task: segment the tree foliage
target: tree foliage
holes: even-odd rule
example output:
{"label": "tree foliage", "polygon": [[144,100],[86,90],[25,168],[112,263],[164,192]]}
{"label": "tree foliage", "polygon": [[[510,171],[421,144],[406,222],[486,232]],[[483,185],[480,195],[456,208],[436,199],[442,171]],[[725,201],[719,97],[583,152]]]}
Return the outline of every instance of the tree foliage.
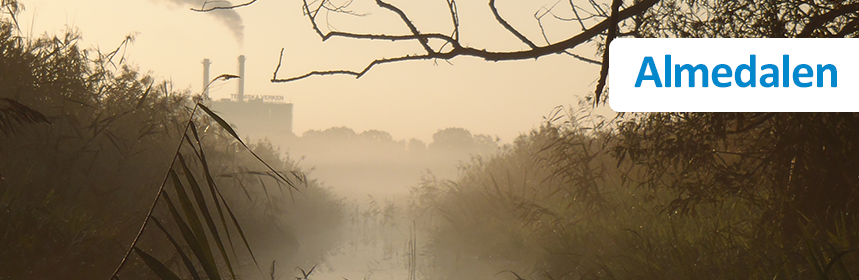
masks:
{"label": "tree foliage", "polygon": [[440,180],[430,177],[414,190],[415,216],[430,228],[427,249],[433,261],[424,268],[427,274],[439,278],[491,279],[499,271],[512,270],[526,279],[808,279],[850,279],[859,269],[854,264],[858,257],[855,211],[855,181],[854,114],[656,114],[628,120],[616,127],[595,122],[578,112],[554,119],[516,141],[495,157],[475,158],[454,181]]}
{"label": "tree foliage", "polygon": [[622,160],[626,159],[636,164],[648,167],[640,182],[652,189],[668,188],[678,192],[676,199],[668,206],[673,210],[692,211],[696,205],[704,203],[720,203],[731,197],[741,197],[756,204],[767,211],[766,222],[784,222],[785,230],[795,233],[795,226],[810,219],[821,222],[834,223],[840,215],[855,215],[859,180],[856,144],[858,115],[851,113],[832,114],[818,113],[763,113],[689,114],[676,113],[648,115],[625,122],[621,127],[622,140],[616,148],[616,155]]}

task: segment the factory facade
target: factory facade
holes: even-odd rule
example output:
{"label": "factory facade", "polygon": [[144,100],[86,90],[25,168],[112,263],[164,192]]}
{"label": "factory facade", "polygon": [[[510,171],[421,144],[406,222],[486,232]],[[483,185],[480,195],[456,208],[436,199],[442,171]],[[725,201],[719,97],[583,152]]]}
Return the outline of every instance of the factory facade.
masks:
{"label": "factory facade", "polygon": [[238,86],[236,94],[232,94],[230,98],[223,98],[219,100],[210,100],[206,87],[209,82],[209,71],[210,59],[203,59],[203,83],[204,87],[203,98],[209,103],[211,108],[235,128],[237,133],[244,138],[249,138],[253,141],[267,138],[271,140],[282,139],[294,136],[292,129],[293,119],[293,104],[284,102],[284,96],[273,95],[245,94],[244,86],[245,82],[245,56],[238,56]]}

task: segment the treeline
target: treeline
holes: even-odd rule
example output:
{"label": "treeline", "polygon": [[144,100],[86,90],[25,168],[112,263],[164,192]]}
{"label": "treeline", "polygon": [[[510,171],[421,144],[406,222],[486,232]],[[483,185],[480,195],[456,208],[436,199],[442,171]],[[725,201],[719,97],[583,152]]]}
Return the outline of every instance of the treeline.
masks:
{"label": "treeline", "polygon": [[334,127],[322,130],[309,130],[294,138],[280,139],[277,143],[282,147],[288,147],[287,153],[295,157],[300,157],[303,165],[313,168],[312,174],[337,190],[341,194],[352,197],[364,197],[368,194],[381,198],[395,194],[408,195],[408,188],[417,184],[421,177],[430,173],[437,177],[452,178],[457,175],[457,167],[461,162],[470,160],[471,156],[486,156],[494,154],[499,149],[499,139],[485,134],[473,134],[467,129],[455,127],[437,130],[429,144],[414,138],[407,140],[396,140],[387,132],[376,130],[369,130],[359,133],[348,127]]}
{"label": "treeline", "polygon": [[[428,153],[441,154],[447,154],[459,158],[468,159],[468,154],[490,154],[495,152],[498,147],[499,139],[485,134],[473,134],[467,129],[456,127],[441,129],[432,135],[433,141],[428,144],[414,137],[408,140],[395,140],[388,132],[377,130],[369,130],[359,133],[348,127],[333,127],[322,130],[308,130],[298,137],[289,140],[289,149],[315,155],[330,160],[340,159],[346,161],[354,159],[360,159],[366,161],[382,160],[397,156],[411,156],[415,157],[424,156]],[[343,157],[337,156],[346,153]]]}
{"label": "treeline", "polygon": [[[69,31],[58,36],[24,37],[7,13],[0,21],[0,175],[0,279],[107,279],[113,273],[141,226],[154,200],[180,141],[184,141],[180,152],[188,162],[186,171],[179,176],[190,182],[192,175],[203,182],[210,176],[243,229],[256,260],[249,255],[238,232],[220,221],[209,234],[209,242],[215,242],[214,232],[232,231],[232,240],[226,248],[236,272],[260,274],[255,262],[267,272],[276,259],[282,268],[318,262],[337,236],[327,233],[341,225],[341,203],[314,180],[304,180],[295,161],[281,156],[280,152],[267,143],[251,144],[250,148],[277,171],[295,176],[289,178],[297,185],[294,192],[274,181],[270,172],[213,119],[200,113],[191,116],[195,96],[184,90],[174,90],[171,85],[124,63],[124,46],[134,41],[128,37],[116,50],[106,53],[79,47],[79,33]],[[177,218],[171,217],[162,201],[152,215],[164,225],[162,230],[181,242],[176,249],[151,222],[136,247],[159,260],[177,274],[187,277],[191,271],[180,261],[178,250],[190,251],[179,233],[180,220],[192,222],[192,207]],[[144,264],[139,253],[132,255],[120,274],[120,279],[158,279],[148,264]],[[14,13],[21,7],[14,1],[3,1],[2,11]],[[176,199],[174,182],[167,182],[164,193]],[[182,132],[190,117],[193,122],[194,135]],[[198,270],[205,266],[203,259],[192,259]],[[223,265],[225,260],[216,254],[212,261]],[[197,231],[197,240],[205,240],[207,234]],[[193,160],[205,151],[205,162]],[[289,268],[277,273],[291,276]],[[219,274],[228,275],[227,269],[219,269]]]}
{"label": "treeline", "polygon": [[791,113],[670,113],[629,115],[599,123],[580,112],[558,121],[549,122],[505,147],[502,153],[489,159],[477,160],[463,169],[463,175],[454,181],[426,180],[416,189],[415,212],[428,228],[424,250],[430,257],[424,260],[423,270],[434,279],[493,279],[497,277],[535,279],[854,279],[859,271],[859,232],[857,228],[857,189],[859,114]]}

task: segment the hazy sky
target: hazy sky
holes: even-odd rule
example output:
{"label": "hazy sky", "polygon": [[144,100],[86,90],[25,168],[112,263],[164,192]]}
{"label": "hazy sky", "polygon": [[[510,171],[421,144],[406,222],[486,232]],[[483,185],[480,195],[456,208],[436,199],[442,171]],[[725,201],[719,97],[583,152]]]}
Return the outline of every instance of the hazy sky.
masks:
{"label": "hazy sky", "polygon": [[[322,129],[334,126],[347,126],[359,131],[377,129],[390,132],[395,139],[417,138],[428,142],[437,129],[455,126],[462,127],[476,133],[498,135],[505,143],[536,126],[557,105],[575,105],[579,97],[593,90],[599,68],[565,55],[554,55],[534,60],[496,63],[464,57],[445,62],[422,61],[388,64],[377,67],[360,79],[347,76],[316,77],[285,84],[270,84],[281,47],[286,49],[279,77],[296,76],[312,70],[344,69],[359,70],[375,58],[422,52],[422,48],[414,42],[364,41],[336,38],[323,43],[302,14],[301,0],[261,0],[250,6],[218,14],[199,13],[188,10],[201,0],[144,0],[132,1],[88,0],[21,0],[26,7],[19,19],[25,32],[59,34],[68,26],[79,28],[83,35],[83,47],[97,46],[104,50],[114,49],[129,33],[137,33],[137,40],[128,50],[128,57],[144,71],[152,71],[156,76],[173,80],[177,87],[199,92],[202,86],[202,58],[211,58],[211,77],[224,73],[237,73],[237,55],[247,55],[246,94],[282,95],[294,104],[294,132],[300,134],[309,129]],[[485,0],[460,0],[461,35],[464,45],[492,50],[514,50],[526,47],[496,23]],[[337,30],[364,33],[405,34],[409,31],[393,13],[378,8],[372,0],[355,0],[352,9],[367,16],[332,15],[328,23]],[[415,1],[390,1],[407,11],[421,31],[450,34],[452,28],[445,0]],[[543,6],[551,6],[554,1],[500,0],[497,5],[501,13],[535,42],[544,42],[533,14]],[[559,41],[580,31],[578,23],[545,19],[549,40]],[[237,82],[231,81],[215,83],[210,90],[214,99],[224,98],[236,92]],[[594,57],[593,46],[573,51],[588,57]],[[568,16],[571,12],[567,5],[557,9],[560,16]]]}

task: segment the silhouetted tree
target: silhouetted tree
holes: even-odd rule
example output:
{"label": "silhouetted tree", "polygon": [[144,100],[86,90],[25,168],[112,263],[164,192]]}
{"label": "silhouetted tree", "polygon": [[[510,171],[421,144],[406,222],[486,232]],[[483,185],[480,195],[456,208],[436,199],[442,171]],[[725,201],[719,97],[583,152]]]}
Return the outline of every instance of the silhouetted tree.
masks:
{"label": "silhouetted tree", "polygon": [[407,150],[411,153],[422,153],[426,152],[427,148],[427,145],[422,141],[418,139],[414,138],[413,138],[408,141],[407,146]]}
{"label": "silhouetted tree", "polygon": [[448,151],[469,150],[473,149],[476,145],[474,138],[471,133],[471,132],[463,128],[455,127],[450,127],[452,128],[440,129],[433,136],[433,142],[428,145],[428,149],[433,150]]}
{"label": "silhouetted tree", "polygon": [[387,132],[378,130],[368,130],[359,134],[360,137],[371,143],[379,145],[390,145],[394,143],[393,137]]}
{"label": "silhouetted tree", "polygon": [[[646,167],[643,184],[655,190],[668,188],[677,191],[677,197],[668,209],[692,212],[700,203],[720,203],[729,197],[741,197],[765,210],[764,222],[780,227],[789,235],[798,233],[797,224],[810,221],[832,225],[838,215],[854,215],[859,194],[854,191],[858,186],[855,143],[857,115],[821,113],[796,114],[786,113],[660,113],[656,114],[638,114],[626,119],[620,127],[621,142],[615,149],[617,157]],[[802,37],[854,37],[859,34],[859,4],[854,1],[789,1],[663,1],[636,22],[635,33],[643,37],[765,37],[781,38]]]}
{"label": "silhouetted tree", "polygon": [[[313,76],[328,75],[350,75],[360,78],[375,66],[388,63],[421,60],[447,60],[461,55],[482,58],[488,61],[501,61],[535,59],[546,55],[565,54],[573,56],[585,62],[602,65],[595,91],[595,102],[599,102],[604,89],[608,71],[608,51],[602,51],[616,37],[853,37],[859,30],[859,21],[857,17],[858,4],[851,1],[812,1],[790,0],[768,1],[739,1],[727,0],[705,1],[671,1],[649,0],[631,1],[613,0],[609,3],[599,3],[592,1],[586,6],[569,1],[569,5],[562,5],[558,2],[551,6],[542,8],[534,13],[535,24],[541,28],[543,42],[530,38],[506,21],[495,5],[495,0],[488,0],[488,8],[501,26],[522,42],[525,47],[521,49],[494,51],[492,46],[465,46],[460,38],[460,19],[456,0],[445,0],[450,12],[436,16],[449,18],[452,23],[450,32],[422,31],[405,11],[390,3],[380,0],[374,1],[378,6],[399,16],[401,23],[409,29],[410,33],[397,35],[338,31],[324,28],[330,14],[362,15],[349,9],[350,1],[340,4],[330,0],[308,2],[303,0],[302,8],[312,28],[323,41],[336,37],[361,40],[409,41],[419,43],[424,53],[393,55],[374,60],[361,70],[320,70],[286,78],[278,77],[282,61],[278,62],[271,81],[275,83],[289,82]],[[578,23],[581,28],[580,32],[567,35],[565,39],[558,41],[549,40],[541,22],[550,14],[554,19]],[[601,49],[601,58],[593,59],[573,54],[568,51],[594,40]],[[574,15],[568,18],[557,15],[559,9],[570,9]],[[255,0],[235,6],[223,6],[216,9],[227,9],[248,6]],[[201,7],[198,11],[210,11],[214,9]]]}
{"label": "silhouetted tree", "polygon": [[302,137],[315,138],[326,141],[339,142],[343,142],[352,140],[356,138],[358,134],[350,128],[346,127],[333,127],[323,130],[310,130],[304,133]]}

